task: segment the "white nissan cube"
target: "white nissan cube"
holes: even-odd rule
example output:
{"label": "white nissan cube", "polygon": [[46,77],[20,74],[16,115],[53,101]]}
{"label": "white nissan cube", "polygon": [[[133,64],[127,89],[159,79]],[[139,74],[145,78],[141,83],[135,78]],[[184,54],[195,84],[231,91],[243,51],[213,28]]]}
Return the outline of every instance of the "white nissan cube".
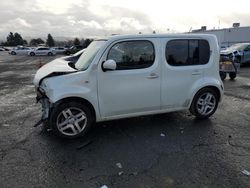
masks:
{"label": "white nissan cube", "polygon": [[74,64],[58,59],[45,65],[38,70],[33,81],[36,88],[37,95],[37,99],[41,104],[43,113],[40,122],[48,126],[59,136],[66,138],[75,138],[84,135],[94,123],[109,120],[177,111],[188,110],[198,118],[208,118],[215,112],[223,94],[223,84],[219,75],[219,48],[217,40],[214,35],[191,34],[173,35],[133,35],[113,36],[107,39],[94,40],[88,47],[78,61]]}

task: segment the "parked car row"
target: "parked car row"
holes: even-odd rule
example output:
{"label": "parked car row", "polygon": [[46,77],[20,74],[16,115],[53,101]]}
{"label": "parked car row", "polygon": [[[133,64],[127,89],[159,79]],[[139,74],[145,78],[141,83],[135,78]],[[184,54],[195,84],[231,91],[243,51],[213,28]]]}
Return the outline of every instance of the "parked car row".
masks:
{"label": "parked car row", "polygon": [[57,54],[65,54],[67,48],[61,47],[55,47],[51,48],[47,47],[39,47],[35,48],[29,47],[18,46],[13,48],[9,51],[9,54],[14,55],[28,55],[32,56],[41,55],[46,55],[51,56]]}
{"label": "parked car row", "polygon": [[[50,48],[48,47],[39,47],[35,48],[29,47],[18,46],[13,48],[9,51],[9,54],[14,55],[28,55],[32,56],[41,55],[46,55],[51,56],[57,54],[63,54],[67,55],[74,54],[77,52],[78,52],[83,49],[83,46],[72,46],[71,48],[57,47]],[[0,51],[4,51],[4,49],[2,48],[0,48]]]}

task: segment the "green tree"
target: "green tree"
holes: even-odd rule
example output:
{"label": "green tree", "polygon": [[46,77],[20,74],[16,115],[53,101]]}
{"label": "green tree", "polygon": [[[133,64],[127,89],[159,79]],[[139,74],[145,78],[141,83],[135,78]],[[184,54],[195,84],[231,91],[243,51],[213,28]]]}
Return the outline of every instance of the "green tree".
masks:
{"label": "green tree", "polygon": [[86,48],[87,48],[89,44],[93,41],[93,39],[89,39],[87,38],[84,42],[84,43],[83,47]]}
{"label": "green tree", "polygon": [[3,44],[7,46],[12,46],[23,45],[25,44],[25,40],[23,40],[22,36],[18,33],[17,32],[13,34],[11,31],[7,37],[7,41]]}
{"label": "green tree", "polygon": [[15,33],[14,35],[14,39],[15,45],[23,45],[24,41],[22,37],[19,33]]}
{"label": "green tree", "polygon": [[36,38],[38,39],[31,39],[30,44],[30,46],[38,46],[40,44],[44,44],[45,42],[40,38]]}
{"label": "green tree", "polygon": [[15,44],[14,35],[11,31],[7,37],[7,40],[5,45],[10,46],[15,46]]}
{"label": "green tree", "polygon": [[50,47],[56,46],[55,45],[55,43],[53,37],[52,38],[51,34],[48,34],[47,40],[46,41],[46,45]]}
{"label": "green tree", "polygon": [[73,43],[75,44],[73,45],[80,45],[80,40],[77,38],[75,38]]}

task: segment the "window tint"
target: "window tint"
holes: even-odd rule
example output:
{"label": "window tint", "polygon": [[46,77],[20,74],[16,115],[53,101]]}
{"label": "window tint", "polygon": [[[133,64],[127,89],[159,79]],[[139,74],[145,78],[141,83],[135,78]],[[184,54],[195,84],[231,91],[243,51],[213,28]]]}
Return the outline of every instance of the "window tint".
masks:
{"label": "window tint", "polygon": [[205,40],[195,40],[189,39],[191,40],[185,40],[181,39],[179,40],[173,40],[168,42],[166,48],[166,57],[168,64],[175,66],[197,65],[204,64],[208,63],[210,54],[210,50],[208,42]]}
{"label": "window tint", "polygon": [[114,45],[109,51],[107,59],[113,59],[117,64],[117,70],[139,69],[150,67],[153,64],[155,56],[153,44],[151,42],[147,41],[127,41],[125,42],[120,42]]}

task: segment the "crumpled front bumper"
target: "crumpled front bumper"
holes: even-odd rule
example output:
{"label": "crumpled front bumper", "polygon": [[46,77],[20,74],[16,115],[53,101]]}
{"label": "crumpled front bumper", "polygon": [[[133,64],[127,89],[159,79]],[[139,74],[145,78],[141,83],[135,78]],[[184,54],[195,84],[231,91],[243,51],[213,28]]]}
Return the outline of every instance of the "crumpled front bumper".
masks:
{"label": "crumpled front bumper", "polygon": [[46,121],[46,125],[47,124],[49,117],[52,105],[49,100],[49,99],[43,91],[42,92],[40,88],[37,89],[37,95],[36,100],[37,104],[39,102],[41,104],[42,110],[41,108],[42,112],[42,113],[40,121],[35,124],[35,127],[41,124],[44,124]]}

